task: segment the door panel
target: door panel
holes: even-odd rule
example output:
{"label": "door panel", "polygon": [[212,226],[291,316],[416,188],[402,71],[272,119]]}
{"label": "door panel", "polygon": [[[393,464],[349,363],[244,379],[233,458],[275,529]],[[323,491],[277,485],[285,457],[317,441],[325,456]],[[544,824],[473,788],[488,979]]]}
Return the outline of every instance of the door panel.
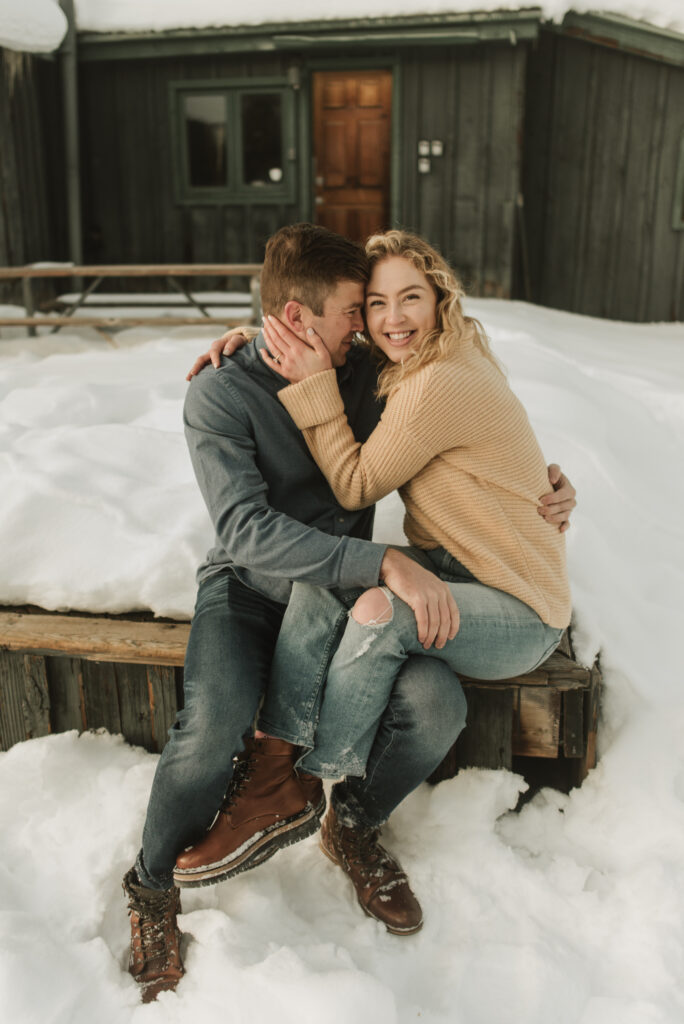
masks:
{"label": "door panel", "polygon": [[346,71],[342,72],[318,72],[313,75],[315,184],[315,205],[318,223],[358,241],[363,241],[369,234],[389,227],[390,169],[390,127],[392,76],[390,71]]}

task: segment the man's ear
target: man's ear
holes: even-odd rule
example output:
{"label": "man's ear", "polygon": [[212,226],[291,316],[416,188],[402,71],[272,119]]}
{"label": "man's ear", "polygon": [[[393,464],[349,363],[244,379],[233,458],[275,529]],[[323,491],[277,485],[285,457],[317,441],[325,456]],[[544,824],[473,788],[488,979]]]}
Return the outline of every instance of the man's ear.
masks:
{"label": "man's ear", "polygon": [[302,340],[306,340],[306,328],[308,325],[308,308],[295,300],[288,301],[283,309],[279,319],[297,335]]}

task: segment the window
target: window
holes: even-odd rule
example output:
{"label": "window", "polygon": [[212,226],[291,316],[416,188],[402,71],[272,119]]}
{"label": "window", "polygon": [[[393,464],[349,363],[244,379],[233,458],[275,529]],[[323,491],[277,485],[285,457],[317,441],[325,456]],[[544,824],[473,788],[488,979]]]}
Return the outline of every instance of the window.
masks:
{"label": "window", "polygon": [[176,156],[176,174],[177,196],[180,201],[196,203],[294,202],[294,109],[292,89],[283,80],[234,80],[229,82],[173,83],[171,96]]}
{"label": "window", "polygon": [[680,141],[678,162],[675,183],[675,191],[673,207],[673,216],[672,227],[676,230],[684,230],[684,132],[683,130]]}

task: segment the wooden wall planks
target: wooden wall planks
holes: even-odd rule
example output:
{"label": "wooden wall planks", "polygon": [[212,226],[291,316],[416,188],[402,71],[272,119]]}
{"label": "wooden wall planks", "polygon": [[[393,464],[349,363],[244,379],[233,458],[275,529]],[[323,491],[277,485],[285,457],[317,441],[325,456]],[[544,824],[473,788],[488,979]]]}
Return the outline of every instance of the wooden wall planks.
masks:
{"label": "wooden wall planks", "polygon": [[[202,58],[195,57],[85,63],[81,65],[84,184],[84,229],[86,258],[97,263],[118,262],[220,262],[261,261],[266,239],[281,225],[299,219],[297,205],[190,205],[177,203],[174,188],[173,168],[175,156],[172,143],[169,82],[180,81],[245,78],[257,76],[285,76],[290,59],[282,55],[245,56],[212,54]],[[194,282],[197,289],[219,286],[211,279]]]}
{"label": "wooden wall planks", "polygon": [[[438,48],[402,58],[402,150],[403,156],[402,225],[418,232],[440,249],[460,273],[470,294],[506,297],[511,296],[514,254],[514,205],[519,188],[525,59],[526,47],[486,46]],[[444,141],[444,156],[432,157],[429,174],[418,173],[418,141],[435,139]]]}
{"label": "wooden wall planks", "polygon": [[684,105],[684,69],[542,30],[538,48],[529,55],[524,167],[525,223],[529,245],[533,300],[542,304],[594,316],[641,321],[675,319],[684,315],[684,232],[671,228],[674,181]]}

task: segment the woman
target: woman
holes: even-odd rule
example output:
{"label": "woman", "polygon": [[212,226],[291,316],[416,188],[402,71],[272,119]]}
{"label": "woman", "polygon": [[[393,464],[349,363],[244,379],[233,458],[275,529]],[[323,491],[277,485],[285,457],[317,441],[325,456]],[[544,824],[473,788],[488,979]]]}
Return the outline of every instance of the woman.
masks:
{"label": "woman", "polygon": [[[545,462],[522,406],[508,386],[478,322],[463,315],[461,286],[444,259],[422,239],[404,232],[392,231],[370,237],[366,249],[372,265],[366,300],[366,320],[370,344],[380,363],[378,394],[387,400],[382,420],[364,445],[357,444],[347,423],[330,357],[324,344],[311,332],[306,345],[270,318],[264,330],[270,353],[261,352],[268,365],[292,384],[278,393],[343,508],[365,508],[397,488],[406,507],[405,528],[413,556],[445,581],[461,615],[457,633],[439,635],[434,648],[425,650],[418,638],[413,611],[384,588],[374,588],[356,600],[329,671],[316,734],[316,745],[299,764],[306,772],[323,777],[363,774],[376,729],[402,662],[413,652],[444,659],[456,673],[483,679],[505,678],[532,670],[555,649],[570,618],[570,597],[565,568],[564,538],[536,512],[540,497],[549,488]],[[270,733],[279,727],[270,719],[269,706],[278,706],[277,692],[292,694],[298,688],[287,630],[302,631],[298,603],[310,600],[306,587],[296,587],[278,642],[291,656],[276,657],[269,696],[259,725]]]}

